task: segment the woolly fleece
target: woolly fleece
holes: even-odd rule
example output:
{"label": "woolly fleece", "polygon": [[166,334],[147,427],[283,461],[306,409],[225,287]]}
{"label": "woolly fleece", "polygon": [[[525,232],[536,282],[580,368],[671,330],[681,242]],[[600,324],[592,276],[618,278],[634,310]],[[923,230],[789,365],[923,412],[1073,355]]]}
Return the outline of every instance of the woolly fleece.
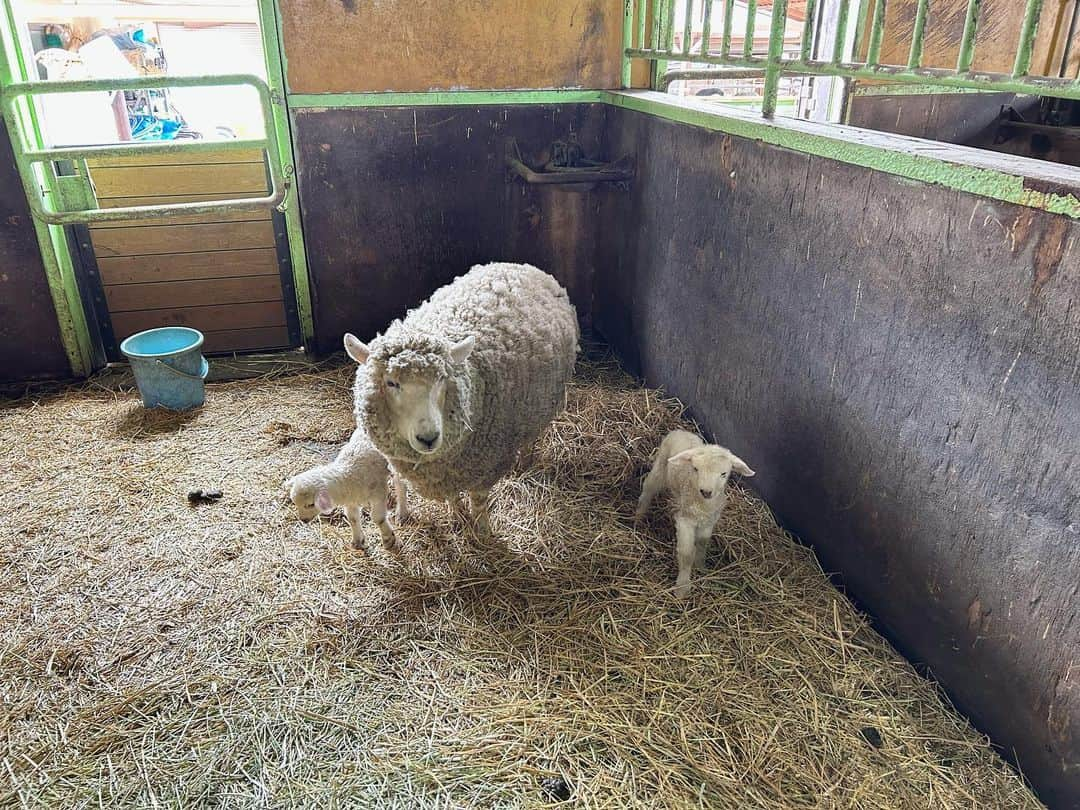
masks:
{"label": "woolly fleece", "polygon": [[[518,451],[532,445],[563,405],[566,386],[573,373],[579,335],[576,313],[567,293],[552,276],[530,265],[509,263],[480,264],[438,291],[370,343],[371,356],[358,368],[354,390],[356,420],[394,467],[423,497],[449,501],[462,492],[484,492],[512,470]],[[442,447],[430,456],[416,452],[393,427],[382,380],[390,370],[401,375],[439,375],[447,378]],[[452,362],[449,348],[469,336],[475,337],[476,347],[461,364]]]}

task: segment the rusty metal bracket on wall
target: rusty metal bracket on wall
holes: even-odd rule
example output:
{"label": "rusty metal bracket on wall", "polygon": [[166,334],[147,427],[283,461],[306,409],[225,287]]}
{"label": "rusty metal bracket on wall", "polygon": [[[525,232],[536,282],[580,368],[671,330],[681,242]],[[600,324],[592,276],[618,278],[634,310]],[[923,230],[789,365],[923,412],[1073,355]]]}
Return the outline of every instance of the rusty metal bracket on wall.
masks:
{"label": "rusty metal bracket on wall", "polygon": [[610,163],[603,163],[585,158],[583,151],[577,141],[575,133],[571,133],[565,141],[556,141],[550,148],[551,159],[540,169],[533,169],[525,163],[515,138],[510,138],[506,141],[505,154],[508,182],[520,177],[526,184],[555,186],[572,191],[582,191],[591,190],[601,183],[615,183],[616,187],[625,190],[634,176],[633,156],[627,156]]}

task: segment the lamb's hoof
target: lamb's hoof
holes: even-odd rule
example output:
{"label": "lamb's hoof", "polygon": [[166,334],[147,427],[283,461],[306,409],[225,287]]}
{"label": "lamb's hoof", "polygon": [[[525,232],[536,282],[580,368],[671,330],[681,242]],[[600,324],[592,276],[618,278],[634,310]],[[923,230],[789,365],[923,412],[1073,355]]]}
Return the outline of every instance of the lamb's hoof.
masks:
{"label": "lamb's hoof", "polygon": [[355,552],[362,554],[368,553],[362,539],[354,539],[351,544],[351,549]]}
{"label": "lamb's hoof", "polygon": [[383,547],[387,552],[396,556],[401,554],[402,548],[396,537],[392,535],[391,536],[383,538],[382,543]]}
{"label": "lamb's hoof", "polygon": [[675,596],[680,600],[684,600],[688,598],[690,594],[691,587],[689,583],[675,585]]}

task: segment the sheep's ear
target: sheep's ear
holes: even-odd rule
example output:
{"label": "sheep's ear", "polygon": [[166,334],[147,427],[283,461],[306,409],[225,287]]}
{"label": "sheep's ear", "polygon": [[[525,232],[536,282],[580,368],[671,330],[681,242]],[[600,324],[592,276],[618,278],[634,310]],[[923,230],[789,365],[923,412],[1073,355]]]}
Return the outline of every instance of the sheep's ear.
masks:
{"label": "sheep's ear", "polygon": [[367,361],[370,355],[370,348],[351,333],[344,334],[344,346],[347,353],[355,362],[362,365]]}
{"label": "sheep's ear", "polygon": [[333,503],[326,489],[320,489],[316,495],[315,504],[319,511],[323,514],[329,514],[333,509]]}
{"label": "sheep's ear", "polygon": [[669,458],[667,463],[680,463],[689,462],[693,453],[698,448],[690,448],[692,449],[685,450]]}
{"label": "sheep's ear", "polygon": [[738,456],[731,455],[732,469],[740,475],[744,477],[751,477],[755,475],[755,472],[743,461]]}
{"label": "sheep's ear", "polygon": [[460,342],[451,347],[450,354],[452,359],[455,363],[459,363],[468,358],[475,346],[475,338],[470,335]]}

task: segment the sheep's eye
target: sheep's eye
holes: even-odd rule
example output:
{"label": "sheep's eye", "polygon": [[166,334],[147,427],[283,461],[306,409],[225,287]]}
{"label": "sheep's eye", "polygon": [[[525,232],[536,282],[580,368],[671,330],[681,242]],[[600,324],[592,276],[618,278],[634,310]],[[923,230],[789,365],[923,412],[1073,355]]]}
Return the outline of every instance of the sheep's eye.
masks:
{"label": "sheep's eye", "polygon": [[306,508],[313,508],[315,507],[315,503],[313,502],[306,504]]}
{"label": "sheep's eye", "polygon": [[696,465],[692,465],[692,468],[694,472],[699,472],[699,470]]}
{"label": "sheep's eye", "polygon": [[392,379],[386,379],[386,383],[387,387],[391,389],[396,390],[400,388],[400,384]]}

